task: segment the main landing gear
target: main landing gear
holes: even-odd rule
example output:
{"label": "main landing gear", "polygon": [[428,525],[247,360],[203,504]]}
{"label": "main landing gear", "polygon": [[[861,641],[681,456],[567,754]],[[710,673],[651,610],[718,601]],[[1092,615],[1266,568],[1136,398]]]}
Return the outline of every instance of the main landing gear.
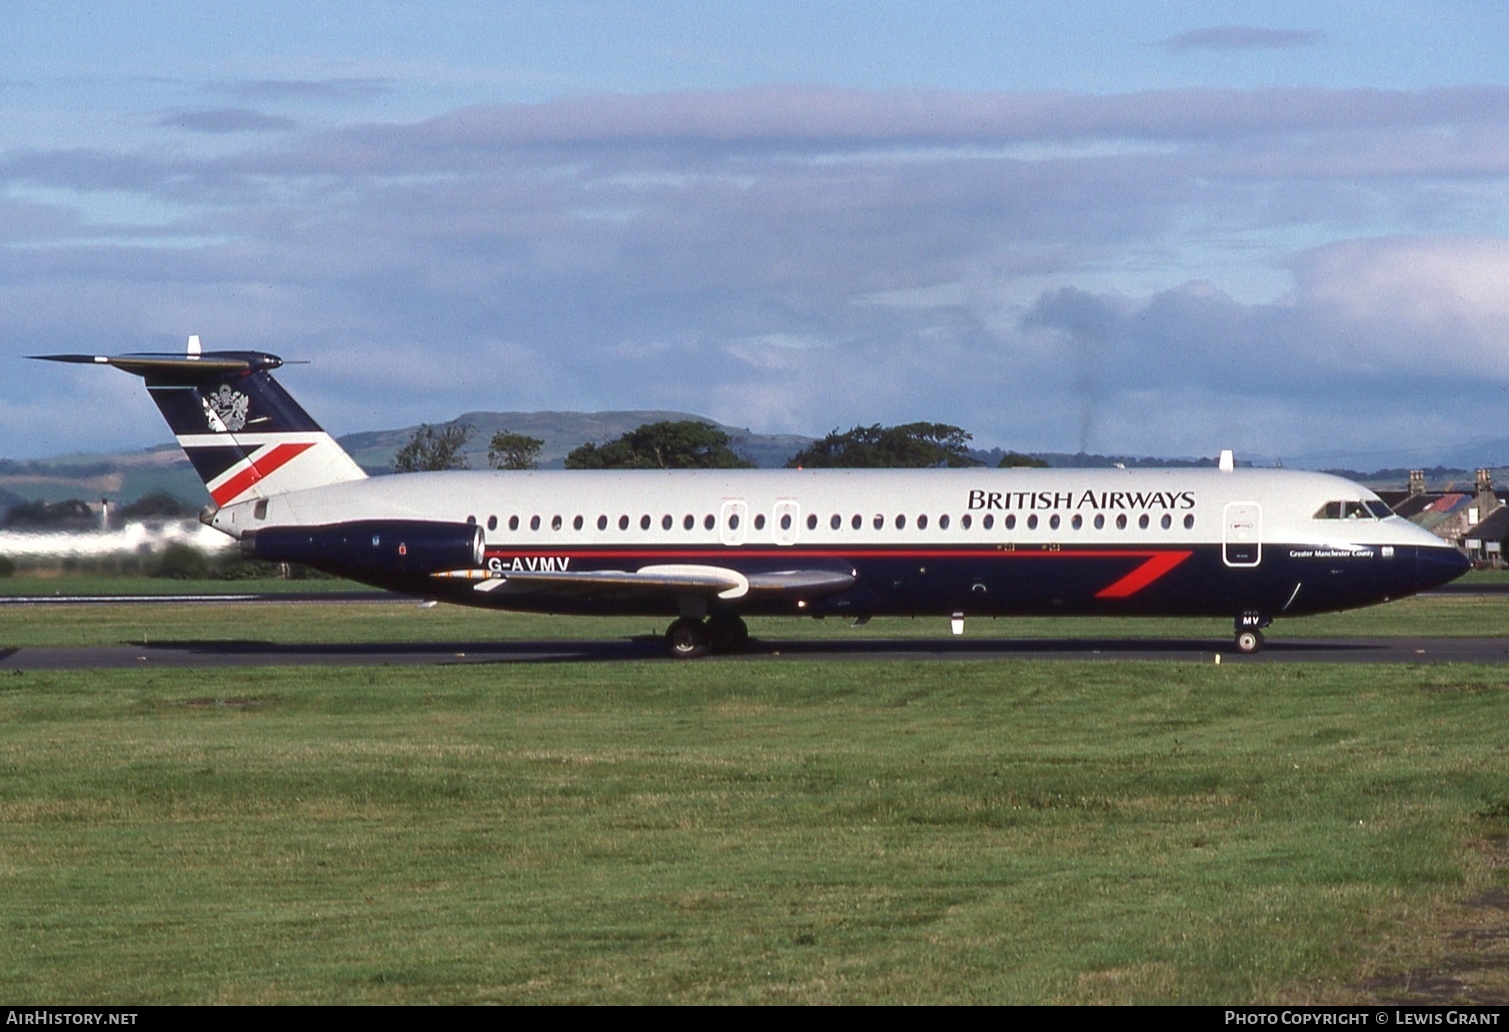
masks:
{"label": "main landing gear", "polygon": [[1244,654],[1254,654],[1262,649],[1265,642],[1263,630],[1271,624],[1271,618],[1259,612],[1249,610],[1235,619],[1234,642],[1238,652]]}
{"label": "main landing gear", "polygon": [[682,617],[671,624],[664,637],[668,654],[673,658],[684,659],[698,658],[709,653],[740,653],[746,648],[749,635],[747,625],[737,616],[715,616],[704,620],[691,617]]}

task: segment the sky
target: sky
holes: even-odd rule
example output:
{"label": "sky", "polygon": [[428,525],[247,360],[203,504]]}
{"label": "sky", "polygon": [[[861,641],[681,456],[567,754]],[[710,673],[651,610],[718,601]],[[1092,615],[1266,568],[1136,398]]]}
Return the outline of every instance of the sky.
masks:
{"label": "sky", "polygon": [[[1216,453],[1356,468],[1435,463],[1442,454],[1509,437],[1509,62],[1509,8],[1499,2],[1291,3],[832,2],[262,3],[246,5],[5,0],[0,22],[0,458],[153,447],[169,437],[140,385],[116,371],[25,362],[26,354],[179,350],[192,332],[210,349],[256,349],[303,362],[279,376],[334,434],[442,421],[473,410],[679,409],[759,431],[819,435],[849,426],[924,420],[964,426],[982,447],[1168,456]],[[1480,462],[1509,463],[1509,446],[1482,445]]]}

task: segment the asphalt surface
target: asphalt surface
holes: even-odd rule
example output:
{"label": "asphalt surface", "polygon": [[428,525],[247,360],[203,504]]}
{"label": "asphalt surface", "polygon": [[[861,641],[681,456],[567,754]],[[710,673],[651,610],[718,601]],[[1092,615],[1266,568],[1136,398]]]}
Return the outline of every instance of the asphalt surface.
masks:
{"label": "asphalt surface", "polygon": [[369,603],[383,603],[414,600],[409,597],[389,592],[367,591],[348,591],[344,592],[234,593],[184,594],[88,595],[45,594],[0,596],[0,609],[47,605],[83,606],[102,605],[180,605],[268,603],[288,604]]}
{"label": "asphalt surface", "polygon": [[[1509,661],[1509,638],[1360,638],[1269,640],[1267,647],[1255,656],[1239,655],[1227,640],[1128,639],[869,639],[857,637],[844,640],[776,639],[752,640],[746,654],[695,661],[710,664],[801,659],[841,660],[1148,660],[1214,663],[1218,654],[1223,663],[1498,663]],[[640,639],[447,643],[285,644],[251,640],[159,642],[144,646],[42,647],[0,650],[0,671],[117,669],[218,668],[297,665],[364,666],[422,666],[499,663],[602,662],[638,660],[682,661],[668,659],[658,638]]]}
{"label": "asphalt surface", "polygon": [[[1237,653],[1229,639],[1030,639],[968,638],[890,639],[856,634],[843,639],[753,639],[743,655],[711,657],[697,662],[778,661],[782,659],[862,660],[1013,659],[1143,660],[1205,662],[1262,663],[1328,662],[1337,663],[1497,663],[1509,661],[1509,638],[1270,638],[1263,652],[1249,656]],[[145,645],[0,649],[0,670],[73,670],[142,668],[247,667],[275,665],[410,666],[492,663],[606,662],[668,659],[658,638],[642,637],[630,639],[419,643],[285,644],[254,640],[155,642]],[[401,596],[374,591],[286,594],[272,593],[105,596],[0,596],[0,607],[42,605],[208,605],[229,603],[308,604],[407,601]],[[1431,595],[1509,595],[1509,584],[1447,585]]]}

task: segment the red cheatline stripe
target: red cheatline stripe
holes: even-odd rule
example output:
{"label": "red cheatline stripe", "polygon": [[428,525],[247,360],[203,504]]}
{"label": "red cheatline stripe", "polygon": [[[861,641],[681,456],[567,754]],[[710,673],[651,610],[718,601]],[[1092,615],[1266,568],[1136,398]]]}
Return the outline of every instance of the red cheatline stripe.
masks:
{"label": "red cheatline stripe", "polygon": [[577,550],[568,547],[557,549],[489,549],[486,558],[566,555],[570,558],[586,560],[597,559],[712,559],[781,557],[793,560],[834,558],[849,561],[878,557],[950,559],[964,557],[1004,559],[1055,558],[1142,558],[1146,560],[1129,573],[1098,592],[1095,597],[1109,599],[1130,597],[1164,576],[1193,555],[1191,550],[1158,551],[1118,549],[1096,550],[963,550],[959,551],[890,549],[841,551],[817,550],[753,550],[747,549],[703,550],[699,549]]}
{"label": "red cheatline stripe", "polygon": [[[486,555],[490,557],[566,556],[576,559],[710,558],[830,558],[842,560],[884,558],[950,559],[963,558],[1025,559],[1088,558],[1147,558],[1164,553],[1148,549],[1040,549],[1034,545],[1027,545],[1015,550],[988,548],[952,548],[945,546],[926,548],[874,548],[861,545],[849,549],[793,547],[771,549],[734,546],[711,548],[692,546],[681,548],[657,546],[640,549],[608,548],[601,549],[568,545],[556,547],[534,545],[518,548],[489,545]],[[1181,561],[1193,552],[1176,552]]]}
{"label": "red cheatline stripe", "polygon": [[212,497],[217,505],[223,505],[239,496],[260,480],[269,475],[312,446],[314,442],[280,444],[258,452],[247,467],[212,491]]}
{"label": "red cheatline stripe", "polygon": [[1142,564],[1128,574],[1097,593],[1096,598],[1124,598],[1133,595],[1165,575],[1192,555],[1191,551],[1171,551],[1155,553]]}

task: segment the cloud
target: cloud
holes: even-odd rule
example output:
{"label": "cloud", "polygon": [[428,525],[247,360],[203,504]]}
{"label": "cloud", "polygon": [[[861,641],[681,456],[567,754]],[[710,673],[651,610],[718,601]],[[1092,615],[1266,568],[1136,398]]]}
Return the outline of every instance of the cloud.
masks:
{"label": "cloud", "polygon": [[[253,347],[315,362],[288,375],[305,405],[337,432],[436,420],[477,409],[676,408],[763,430],[821,433],[838,426],[924,419],[963,424],[986,446],[1189,454],[1230,446],[1272,455],[1410,441],[1425,431],[1456,441],[1440,406],[1421,416],[1420,395],[1452,399],[1451,412],[1487,422],[1509,383],[1500,329],[1509,224],[1498,201],[1509,173],[1509,91],[1495,86],[1430,90],[1170,90],[1116,96],[769,88],[472,107],[420,122],[175,137],[175,147],[16,151],[0,156],[0,292],[8,309],[0,344],[7,353],[176,347],[193,331],[211,347]],[[39,374],[28,371],[0,388],[18,416],[0,429],[0,443],[20,441]],[[60,420],[48,430],[94,448],[91,425]],[[141,426],[141,444],[165,437],[154,418]]]}
{"label": "cloud", "polygon": [[1242,26],[1219,26],[1194,30],[1172,36],[1158,44],[1173,53],[1191,50],[1231,50],[1276,49],[1314,45],[1325,39],[1321,32]]}
{"label": "cloud", "polygon": [[206,89],[211,92],[257,100],[311,102],[360,103],[394,92],[398,86],[394,80],[386,78],[363,77],[310,80],[288,79],[231,80],[207,84]]}
{"label": "cloud", "polygon": [[286,131],[294,128],[298,125],[290,119],[267,115],[246,109],[232,108],[183,110],[164,113],[157,121],[157,125],[178,128],[193,132],[217,134],[233,133]]}
{"label": "cloud", "polygon": [[1400,370],[1419,377],[1486,377],[1509,382],[1509,239],[1477,236],[1431,237],[1375,239],[1341,242],[1297,256],[1293,261],[1300,298],[1334,322],[1335,355],[1349,363]]}
{"label": "cloud", "polygon": [[1256,134],[1431,124],[1500,123],[1509,112],[1509,87],[1473,86],[1420,90],[1281,88],[1246,90],[1203,88],[1158,90],[1108,96],[1062,93],[969,93],[943,90],[863,91],[792,87],[766,87],[732,91],[694,91],[643,96],[602,95],[560,99],[542,103],[470,107],[406,127],[366,126],[343,135],[351,144],[372,147],[374,157],[398,141],[420,148],[443,148],[446,154],[521,145],[617,146],[651,144],[679,149],[740,144],[804,150],[851,149],[864,146],[999,145],[1098,138],[1174,141],[1214,137],[1243,138]]}

